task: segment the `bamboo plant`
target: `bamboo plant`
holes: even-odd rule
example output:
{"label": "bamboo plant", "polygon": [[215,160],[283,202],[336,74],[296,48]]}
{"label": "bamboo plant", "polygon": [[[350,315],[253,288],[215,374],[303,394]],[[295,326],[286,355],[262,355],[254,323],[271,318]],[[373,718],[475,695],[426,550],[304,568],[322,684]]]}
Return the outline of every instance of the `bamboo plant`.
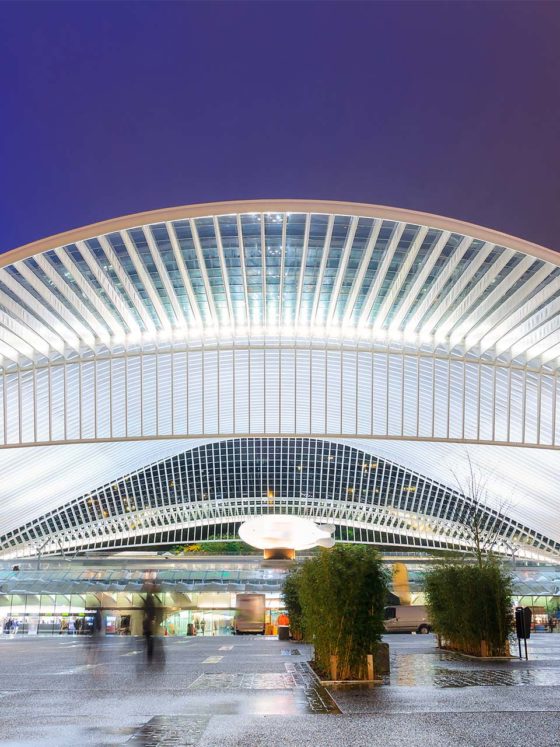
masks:
{"label": "bamboo plant", "polygon": [[315,654],[315,665],[320,674],[329,677],[334,656],[336,662],[337,678],[342,680],[355,679],[365,679],[367,674],[367,655],[374,654],[383,633],[383,613],[387,595],[388,577],[378,552],[371,546],[337,546],[333,549],[323,550],[316,556],[307,560],[288,576],[284,588],[284,598],[291,617],[302,629],[306,639],[314,644]]}

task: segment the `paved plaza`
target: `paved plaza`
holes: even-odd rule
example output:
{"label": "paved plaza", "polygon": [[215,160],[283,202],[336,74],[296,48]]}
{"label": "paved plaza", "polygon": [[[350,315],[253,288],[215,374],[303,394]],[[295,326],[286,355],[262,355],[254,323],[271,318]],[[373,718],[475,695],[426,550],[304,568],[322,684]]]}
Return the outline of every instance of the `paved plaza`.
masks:
{"label": "paved plaza", "polygon": [[545,747],[557,745],[560,726],[560,635],[537,634],[530,640],[530,661],[482,662],[436,651],[434,636],[390,636],[392,672],[382,685],[322,688],[305,664],[312,654],[309,646],[258,637],[206,637],[163,639],[151,668],[145,666],[142,638],[107,637],[93,650],[90,640],[74,637],[0,639],[0,743],[4,745],[145,745],[176,745],[242,747],[281,745],[367,745],[435,747],[453,745],[480,747],[533,744]]}

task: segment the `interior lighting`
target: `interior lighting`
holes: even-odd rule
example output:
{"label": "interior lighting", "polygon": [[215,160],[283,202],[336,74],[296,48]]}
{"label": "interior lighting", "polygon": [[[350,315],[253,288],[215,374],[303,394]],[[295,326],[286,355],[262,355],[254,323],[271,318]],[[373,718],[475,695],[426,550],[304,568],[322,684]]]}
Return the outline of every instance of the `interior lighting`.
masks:
{"label": "interior lighting", "polygon": [[264,550],[287,550],[298,551],[317,546],[326,547],[331,547],[335,544],[333,536],[336,527],[329,525],[319,525],[309,519],[294,516],[271,514],[254,518],[243,523],[239,529],[239,535],[242,540],[253,547]]}

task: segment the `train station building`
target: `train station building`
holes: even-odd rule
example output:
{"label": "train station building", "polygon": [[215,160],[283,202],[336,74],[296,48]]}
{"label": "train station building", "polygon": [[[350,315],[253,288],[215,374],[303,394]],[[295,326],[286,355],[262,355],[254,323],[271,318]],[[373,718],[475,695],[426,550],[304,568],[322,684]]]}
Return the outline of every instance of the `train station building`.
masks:
{"label": "train station building", "polygon": [[[475,505],[495,551],[530,573],[522,579],[538,597],[559,594],[560,504],[557,487],[560,439],[560,257],[551,250],[484,228],[433,215],[371,205],[322,201],[263,200],[186,206],[125,217],[74,230],[0,255],[0,472],[2,476],[0,507],[1,603],[10,610],[44,605],[56,615],[57,595],[80,597],[83,610],[88,608],[87,594],[137,594],[133,553],[163,553],[174,547],[237,540],[241,523],[260,515],[294,515],[334,527],[334,540],[378,545],[387,558],[407,556],[422,564],[432,553],[468,551],[470,539],[460,518]],[[177,611],[188,607],[181,594],[223,594],[270,585],[269,594],[279,594],[279,578],[254,560],[229,560],[185,572],[157,569]],[[120,558],[110,575],[79,563],[102,554]]]}

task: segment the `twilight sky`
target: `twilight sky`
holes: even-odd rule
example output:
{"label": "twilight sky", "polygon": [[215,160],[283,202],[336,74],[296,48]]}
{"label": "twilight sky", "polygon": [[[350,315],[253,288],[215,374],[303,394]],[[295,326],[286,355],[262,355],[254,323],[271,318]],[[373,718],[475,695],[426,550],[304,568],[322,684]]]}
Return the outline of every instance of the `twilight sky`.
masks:
{"label": "twilight sky", "polygon": [[187,203],[246,198],[293,197],[361,201],[429,211],[499,229],[560,250],[560,2],[235,2],[4,2],[0,4],[0,252],[66,229],[133,212]]}

